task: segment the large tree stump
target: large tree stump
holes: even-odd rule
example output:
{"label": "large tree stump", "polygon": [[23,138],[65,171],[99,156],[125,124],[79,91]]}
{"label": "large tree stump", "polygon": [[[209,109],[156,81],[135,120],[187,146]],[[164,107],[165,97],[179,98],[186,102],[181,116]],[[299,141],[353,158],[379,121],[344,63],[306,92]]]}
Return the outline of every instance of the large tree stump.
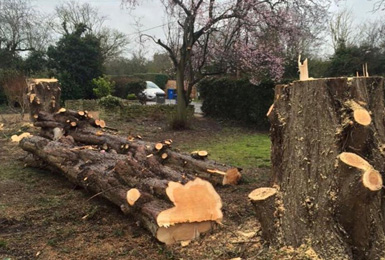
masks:
{"label": "large tree stump", "polygon": [[51,113],[58,111],[60,107],[60,100],[61,90],[60,85],[57,79],[28,79],[27,97],[32,121],[35,121],[37,116],[40,111],[45,111]]}
{"label": "large tree stump", "polygon": [[268,197],[254,195],[262,193],[257,191],[250,195],[259,216],[264,236],[271,244],[279,246],[289,245],[297,247],[303,244],[310,244],[320,257],[327,259],[379,259],[385,256],[385,202],[382,175],[385,169],[384,79],[380,77],[364,78],[337,78],[297,81],[288,85],[277,86],[275,90],[275,102],[268,116],[271,122],[272,156],[272,184],[277,192],[271,192]]}

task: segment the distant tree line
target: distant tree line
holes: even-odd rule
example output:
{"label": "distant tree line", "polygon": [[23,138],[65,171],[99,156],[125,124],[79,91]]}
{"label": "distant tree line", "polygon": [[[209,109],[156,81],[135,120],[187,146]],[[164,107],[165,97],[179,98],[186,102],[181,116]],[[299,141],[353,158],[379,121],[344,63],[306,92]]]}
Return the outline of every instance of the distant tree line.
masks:
{"label": "distant tree line", "polygon": [[[81,3],[73,1],[65,2],[57,6],[53,14],[44,14],[38,11],[30,0],[0,0],[0,103],[7,102],[5,87],[9,88],[13,86],[12,82],[22,82],[27,77],[57,77],[62,85],[62,100],[84,98],[88,99],[97,97],[92,89],[99,87],[91,80],[101,78],[106,74],[118,75],[151,72],[169,71],[170,63],[169,58],[163,54],[155,54],[152,62],[135,53],[131,59],[122,57],[129,42],[127,36],[115,29],[104,26],[107,17],[101,15],[98,9],[87,3]],[[18,102],[9,98],[8,103]]]}
{"label": "distant tree line", "polygon": [[[188,6],[179,1],[171,1],[166,13],[169,17],[180,22],[176,24],[169,23],[165,31],[166,40],[156,39],[150,35],[140,35],[146,37],[165,49],[163,53],[156,53],[150,60],[143,55],[138,47],[129,58],[124,55],[127,50],[128,37],[115,29],[104,26],[106,18],[91,4],[72,1],[59,4],[53,14],[44,14],[38,11],[30,0],[0,0],[0,103],[5,101],[4,87],[11,76],[26,77],[57,77],[63,86],[63,99],[96,98],[95,90],[95,79],[108,75],[117,77],[125,75],[137,75],[145,73],[162,73],[173,79],[179,79],[179,83],[183,88],[187,81],[188,89],[180,92],[187,97],[192,85],[209,76],[225,75],[236,78],[246,77],[257,83],[265,80],[286,81],[298,78],[297,58],[299,54],[309,59],[309,69],[311,77],[352,76],[361,73],[362,65],[367,63],[370,75],[385,75],[385,24],[382,20],[355,25],[349,11],[344,11],[336,14],[330,19],[326,8],[329,0],[312,1],[310,6],[305,0],[285,1],[276,5],[269,5],[272,1],[255,1],[258,5],[236,1],[225,8],[215,1],[209,1],[204,5],[199,5],[200,1],[192,1]],[[333,54],[326,57],[317,51],[326,45],[326,35],[332,39]],[[122,1],[122,4],[135,5],[137,1]],[[383,7],[383,1],[378,1],[376,6]]]}

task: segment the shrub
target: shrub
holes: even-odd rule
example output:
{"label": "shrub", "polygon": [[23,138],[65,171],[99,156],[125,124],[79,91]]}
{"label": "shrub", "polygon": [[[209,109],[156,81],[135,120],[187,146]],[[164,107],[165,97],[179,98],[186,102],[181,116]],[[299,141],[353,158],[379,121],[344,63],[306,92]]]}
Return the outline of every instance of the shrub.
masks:
{"label": "shrub", "polygon": [[138,81],[134,81],[127,83],[125,90],[130,94],[135,94],[137,97],[144,89],[145,91],[146,86],[146,82],[141,80],[136,80]]}
{"label": "shrub", "polygon": [[104,97],[103,97],[98,101],[99,105],[105,108],[112,108],[121,107],[122,105],[122,100],[118,97],[113,96],[109,95]]}
{"label": "shrub", "polygon": [[7,102],[3,87],[0,85],[0,105],[2,104],[6,104],[6,100]]}
{"label": "shrub", "polygon": [[[149,106],[145,106],[137,104],[127,105],[122,107],[120,111],[120,119],[128,121],[135,119],[139,119],[146,118],[152,120],[166,120],[174,118],[176,111],[176,105],[157,104]],[[193,117],[194,111],[194,107],[190,105],[187,109],[187,115],[189,118]]]}
{"label": "shrub", "polygon": [[249,123],[255,124],[257,127],[265,129],[269,127],[269,123],[266,116],[266,113],[273,102],[274,96],[273,89],[275,85],[271,82],[263,82],[258,85],[251,84],[248,79],[237,80],[226,78],[213,78],[209,79],[206,79],[199,83],[200,95],[203,100],[202,111],[209,116],[228,119],[235,119]]}
{"label": "shrub", "polygon": [[145,81],[142,80],[138,78],[133,78],[127,77],[121,76],[123,77],[115,77],[111,79],[115,82],[115,87],[114,96],[116,96],[122,98],[127,98],[128,94],[135,94],[136,96],[145,89],[146,85]]}
{"label": "shrub", "polygon": [[113,92],[115,83],[110,81],[108,78],[103,77],[99,77],[92,80],[92,83],[95,88],[93,88],[93,91],[97,98],[101,98],[109,95]]}
{"label": "shrub", "polygon": [[127,97],[128,100],[136,100],[137,98],[138,97],[134,94],[128,94]]}

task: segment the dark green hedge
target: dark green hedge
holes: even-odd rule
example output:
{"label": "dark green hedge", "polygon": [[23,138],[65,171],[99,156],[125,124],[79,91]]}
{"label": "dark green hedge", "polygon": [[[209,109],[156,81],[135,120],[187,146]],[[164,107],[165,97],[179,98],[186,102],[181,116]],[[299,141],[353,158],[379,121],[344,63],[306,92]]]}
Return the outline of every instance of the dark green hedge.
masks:
{"label": "dark green hedge", "polygon": [[166,74],[152,73],[142,73],[138,74],[134,74],[133,77],[139,78],[145,81],[152,81],[162,89],[165,89],[165,86],[169,78]]}
{"label": "dark green hedge", "polygon": [[[176,112],[176,105],[167,105],[163,104],[149,105],[145,105],[147,106],[136,104],[138,105],[132,104],[134,105],[125,106],[121,108],[120,113],[120,119],[128,121],[135,119],[145,118],[153,120],[169,120]],[[194,114],[194,107],[190,105],[187,109],[187,115],[190,119]]]}
{"label": "dark green hedge", "polygon": [[226,78],[212,78],[203,80],[199,85],[200,95],[203,100],[202,111],[209,116],[234,120],[238,120],[253,124],[262,129],[266,129],[269,127],[269,123],[266,114],[270,106],[273,102],[274,96],[274,84],[271,82],[264,82],[257,85],[251,84],[248,79],[237,80]]}
{"label": "dark green hedge", "polygon": [[128,94],[133,94],[137,95],[144,90],[146,86],[145,81],[141,79],[136,77],[121,76],[119,77],[111,77],[111,80],[115,82],[115,84],[113,96],[120,97],[118,98],[126,99]]}
{"label": "dark green hedge", "polygon": [[2,87],[0,85],[0,105],[2,104],[6,104],[7,102],[6,96]]}

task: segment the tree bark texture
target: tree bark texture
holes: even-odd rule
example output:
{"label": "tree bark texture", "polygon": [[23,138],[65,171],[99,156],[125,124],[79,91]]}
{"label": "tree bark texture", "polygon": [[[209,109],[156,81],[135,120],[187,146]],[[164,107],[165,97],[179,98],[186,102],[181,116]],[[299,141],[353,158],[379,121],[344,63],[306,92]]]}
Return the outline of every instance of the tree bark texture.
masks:
{"label": "tree bark texture", "polygon": [[58,111],[60,107],[60,101],[61,89],[58,80],[54,79],[30,79],[28,83],[27,95],[30,111],[32,121],[36,121],[36,117],[40,111],[45,111],[51,113]]}
{"label": "tree bark texture", "polygon": [[337,78],[296,81],[288,85],[276,85],[274,106],[268,115],[271,122],[272,156],[272,186],[277,189],[277,193],[268,199],[270,203],[253,203],[259,212],[265,208],[271,217],[260,219],[265,238],[275,245],[281,246],[288,245],[297,247],[303,244],[310,244],[320,257],[327,259],[380,259],[385,256],[385,199],[382,178],[385,167],[384,79],[380,77],[360,77],[356,78]]}

